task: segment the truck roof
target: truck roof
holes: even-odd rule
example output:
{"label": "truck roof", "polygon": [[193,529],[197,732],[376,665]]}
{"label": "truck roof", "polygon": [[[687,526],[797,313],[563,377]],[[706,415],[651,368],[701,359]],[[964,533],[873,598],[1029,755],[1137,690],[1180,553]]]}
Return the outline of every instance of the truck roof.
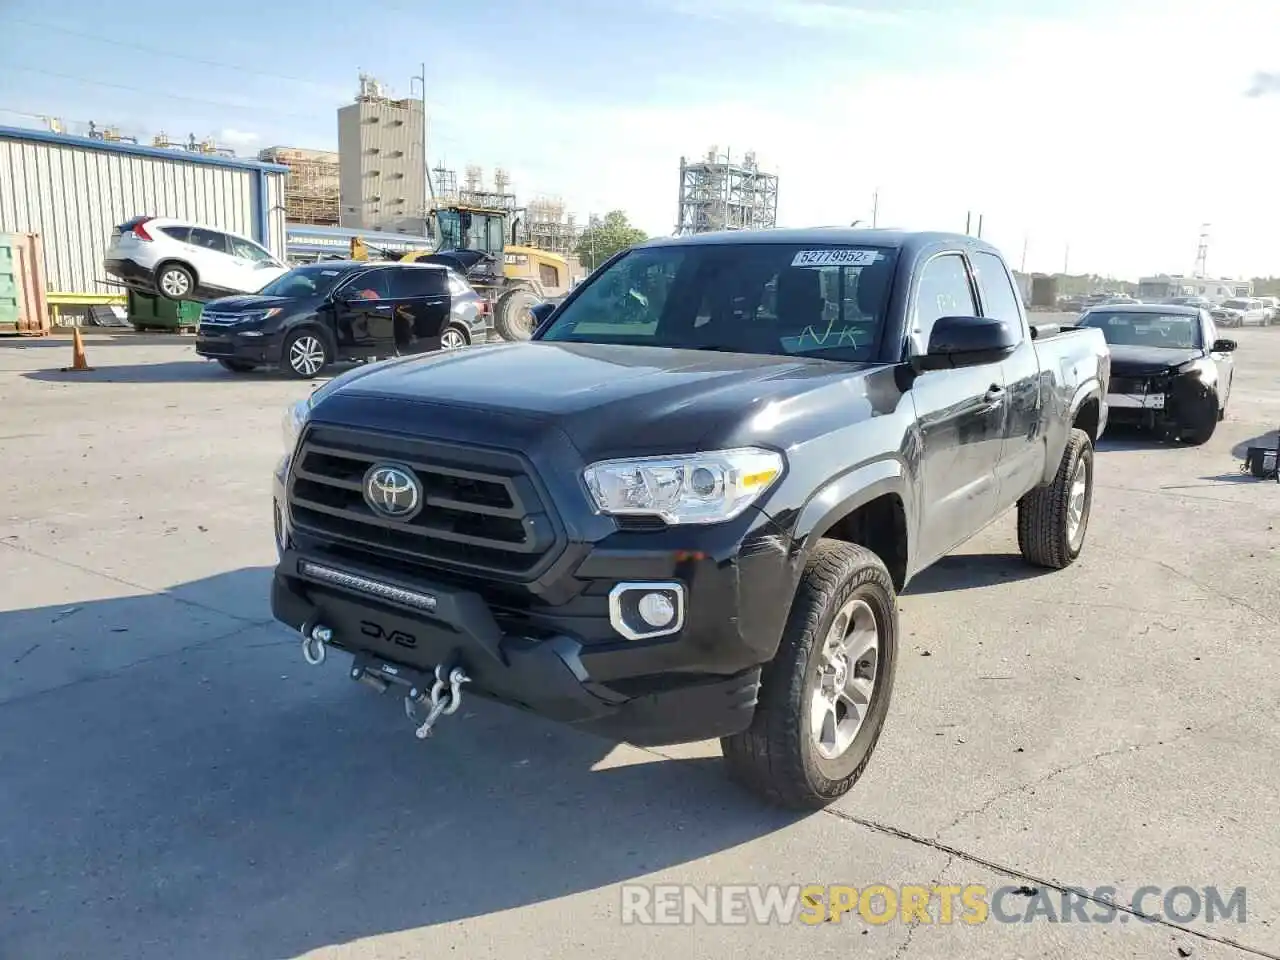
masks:
{"label": "truck roof", "polygon": [[899,249],[909,253],[941,243],[962,245],[969,248],[999,254],[998,249],[978,238],[965,234],[945,232],[831,226],[823,227],[719,231],[674,237],[655,238],[638,245],[644,247],[687,245],[798,244],[834,244],[856,246],[878,246]]}
{"label": "truck roof", "polygon": [[1159,304],[1128,302],[1102,303],[1091,306],[1086,312],[1115,313],[1151,313],[1167,315],[1177,315],[1184,314],[1190,316],[1197,315],[1200,311],[1199,307],[1187,304]]}

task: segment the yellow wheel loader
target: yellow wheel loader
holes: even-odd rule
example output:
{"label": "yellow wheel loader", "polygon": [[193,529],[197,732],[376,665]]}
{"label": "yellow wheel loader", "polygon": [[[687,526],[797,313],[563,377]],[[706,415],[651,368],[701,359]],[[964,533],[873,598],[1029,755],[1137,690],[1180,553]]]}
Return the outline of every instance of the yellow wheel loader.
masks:
{"label": "yellow wheel loader", "polygon": [[366,260],[375,255],[404,262],[437,262],[449,266],[464,276],[481,295],[490,301],[495,331],[505,340],[526,340],[535,328],[530,308],[541,302],[561,298],[570,288],[568,260],[559,254],[516,243],[518,223],[511,224],[506,210],[452,204],[432,211],[428,222],[437,246],[431,251],[416,251],[401,255],[392,255],[370,248],[358,236],[351,240],[351,259]]}

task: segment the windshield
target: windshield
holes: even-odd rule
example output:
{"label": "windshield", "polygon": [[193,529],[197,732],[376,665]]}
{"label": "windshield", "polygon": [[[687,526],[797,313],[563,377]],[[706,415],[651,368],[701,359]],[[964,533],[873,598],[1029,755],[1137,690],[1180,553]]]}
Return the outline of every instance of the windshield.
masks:
{"label": "windshield", "polygon": [[311,264],[298,267],[270,282],[259,291],[259,295],[292,298],[321,297],[327,295],[337,281],[345,275],[346,271],[322,264]]}
{"label": "windshield", "polygon": [[1250,308],[1250,305],[1247,301],[1235,299],[1228,299],[1223,304],[1224,308],[1240,310],[1246,310]]}
{"label": "windshield", "polygon": [[863,362],[877,356],[897,251],[889,248],[783,244],[705,244],[635,248],[591,278],[582,292],[569,302],[540,339],[561,342],[613,343],[745,353],[808,356]]}
{"label": "windshield", "polygon": [[1098,311],[1087,314],[1082,321],[1082,326],[1100,327],[1108,344],[1118,346],[1136,346],[1191,349],[1201,347],[1200,326],[1197,316],[1185,314],[1168,315],[1151,312],[1110,312]]}

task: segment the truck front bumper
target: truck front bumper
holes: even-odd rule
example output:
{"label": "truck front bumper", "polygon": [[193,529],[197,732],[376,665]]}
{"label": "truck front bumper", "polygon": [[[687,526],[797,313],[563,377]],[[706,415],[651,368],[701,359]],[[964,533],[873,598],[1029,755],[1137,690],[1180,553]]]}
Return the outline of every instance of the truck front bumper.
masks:
{"label": "truck front bumper", "polygon": [[328,627],[328,645],[354,655],[354,676],[370,673],[384,681],[409,686],[428,684],[436,666],[462,666],[472,680],[468,691],[607,737],[647,747],[727,736],[745,730],[752,720],[760,681],[759,664],[727,674],[671,670],[682,640],[629,647],[595,643],[567,632],[531,637],[502,627],[481,595],[441,583],[396,578],[385,570],[286,547],[273,579],[272,608],[276,618],[307,636],[317,626]]}

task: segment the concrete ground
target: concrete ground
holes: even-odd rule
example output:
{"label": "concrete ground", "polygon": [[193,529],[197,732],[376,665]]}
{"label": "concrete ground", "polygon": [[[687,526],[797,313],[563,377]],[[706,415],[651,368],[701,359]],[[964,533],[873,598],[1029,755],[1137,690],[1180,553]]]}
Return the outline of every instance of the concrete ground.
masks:
{"label": "concrete ground", "polygon": [[[1280,424],[1280,329],[1237,331],[1239,375],[1227,419],[1204,448],[1177,448],[1119,432],[1102,444],[1088,550],[1070,570],[1043,575],[1021,565],[1008,519],[918,579],[901,600],[905,641],[889,723],[865,778],[831,811],[798,818],[766,810],[725,782],[714,744],[651,752],[610,744],[474,699],[427,744],[416,742],[396,700],[349,682],[341,662],[307,668],[293,636],[271,622],[266,590],[273,556],[268,484],[284,405],[311,387],[264,374],[236,378],[194,357],[188,338],[88,336],[89,373],[60,374],[72,356],[68,340],[0,340],[0,457],[8,496],[0,514],[0,949],[3,960],[489,957],[901,957],[1064,958],[1280,956],[1280,749],[1274,736],[1280,711],[1280,486],[1241,477],[1242,446]],[[820,925],[631,928],[621,922],[621,883],[981,884],[1022,886],[1024,901],[1064,887],[1114,886],[1122,903],[1140,886],[1247,887],[1247,922],[1146,922],[1122,912],[1113,923],[868,924],[855,916]]]}

